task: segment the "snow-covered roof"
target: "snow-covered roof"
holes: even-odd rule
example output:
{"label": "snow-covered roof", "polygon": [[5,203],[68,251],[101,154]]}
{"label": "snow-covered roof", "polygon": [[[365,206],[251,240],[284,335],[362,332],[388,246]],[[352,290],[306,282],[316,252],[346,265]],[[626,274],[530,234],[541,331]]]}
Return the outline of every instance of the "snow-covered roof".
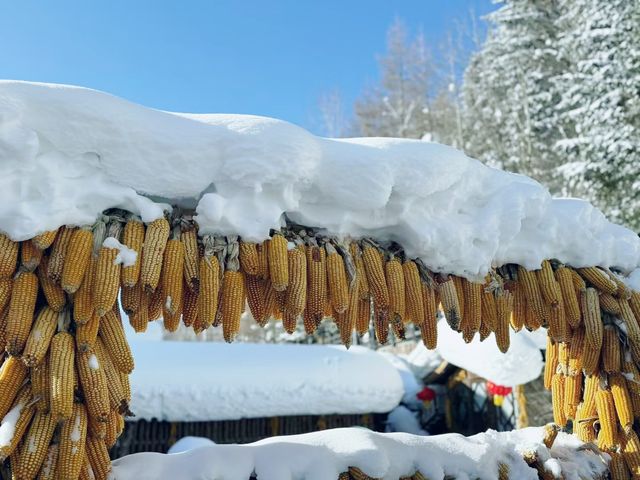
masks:
{"label": "snow-covered roof", "polygon": [[137,366],[131,375],[132,399],[130,407],[138,419],[156,419],[174,421],[195,421],[220,420],[287,415],[351,414],[389,411],[398,405],[404,393],[403,383],[397,370],[380,355],[368,349],[355,346],[348,350],[341,346],[274,344],[229,344],[209,342],[133,341],[131,347]]}
{"label": "snow-covered roof", "polygon": [[0,229],[18,241],[63,224],[90,225],[106,208],[119,207],[141,215],[146,222],[161,216],[166,202],[196,208],[200,234],[237,234],[248,240],[266,239],[270,228],[279,228],[285,211],[289,219],[304,225],[324,227],[332,235],[368,236],[400,242],[409,257],[421,257],[430,269],[474,277],[483,276],[492,264],[517,263],[529,268],[539,268],[541,260],[554,257],[575,267],[596,265],[617,267],[628,273],[640,265],[640,240],[633,232],[608,222],[602,213],[586,202],[574,199],[553,199],[545,188],[531,179],[489,168],[452,148],[425,141],[375,138],[341,140],[320,138],[294,125],[274,119],[242,115],[193,115],[169,113],[146,108],[98,91],[75,87],[2,80],[0,84]]}
{"label": "snow-covered roof", "polygon": [[528,458],[535,458],[540,467],[559,474],[555,477],[569,480],[605,478],[606,466],[602,457],[568,434],[559,433],[551,449],[543,445],[543,428],[531,428],[510,432],[490,431],[467,438],[457,434],[450,434],[427,437],[401,433],[381,434],[358,428],[330,430],[301,435],[271,438],[247,445],[211,445],[175,454],[139,453],[120,458],[113,462],[113,478],[168,480],[176,478],[231,479],[248,480],[253,472],[261,480],[303,479],[308,480],[333,480],[350,467],[357,467],[370,477],[392,479],[408,477],[419,471],[427,478],[475,478],[485,480],[498,479],[499,462],[509,467],[509,478],[521,480],[538,480],[538,471],[526,463],[522,456],[529,453]]}

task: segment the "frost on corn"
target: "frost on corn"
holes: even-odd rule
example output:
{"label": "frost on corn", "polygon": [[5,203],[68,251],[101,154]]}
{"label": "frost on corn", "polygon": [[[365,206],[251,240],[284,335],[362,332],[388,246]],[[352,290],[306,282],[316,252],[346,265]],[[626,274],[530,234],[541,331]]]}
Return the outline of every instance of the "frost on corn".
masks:
{"label": "frost on corn", "polygon": [[99,368],[99,364],[97,356],[94,354],[92,354],[89,358],[88,362],[89,366],[92,370],[98,370]]}
{"label": "frost on corn", "polygon": [[112,237],[107,237],[103,242],[103,246],[107,248],[116,249],[119,251],[114,261],[115,266],[116,265],[120,264],[124,267],[129,267],[135,265],[138,253],[135,250],[131,249],[119,242],[116,238]]}

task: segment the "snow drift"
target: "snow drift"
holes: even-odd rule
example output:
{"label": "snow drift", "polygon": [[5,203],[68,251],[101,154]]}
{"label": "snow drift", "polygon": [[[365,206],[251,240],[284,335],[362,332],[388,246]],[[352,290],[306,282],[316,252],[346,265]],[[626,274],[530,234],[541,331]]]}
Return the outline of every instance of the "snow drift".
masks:
{"label": "snow drift", "polygon": [[491,267],[511,262],[537,269],[544,258],[556,258],[575,267],[598,265],[630,272],[640,264],[640,240],[633,232],[608,222],[602,213],[586,202],[573,199],[553,199],[543,187],[529,178],[492,169],[447,146],[422,141],[374,138],[341,140],[318,138],[303,129],[275,119],[241,115],[189,115],[155,111],[97,91],[76,87],[2,80],[0,84],[0,229],[16,241],[65,224],[92,224],[100,212],[114,206],[139,214],[145,222],[158,218],[170,203],[195,208],[201,234],[238,234],[249,240],[265,240],[271,228],[280,227],[284,212],[290,220],[306,225],[323,227],[331,235],[369,236],[401,243],[409,256],[422,258],[429,268],[478,279]]}

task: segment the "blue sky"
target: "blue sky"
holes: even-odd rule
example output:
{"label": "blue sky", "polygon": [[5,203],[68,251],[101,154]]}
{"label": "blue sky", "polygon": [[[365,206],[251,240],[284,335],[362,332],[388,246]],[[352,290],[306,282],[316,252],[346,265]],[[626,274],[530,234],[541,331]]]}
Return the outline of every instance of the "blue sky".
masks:
{"label": "blue sky", "polygon": [[490,0],[352,0],[195,1],[125,0],[93,1],[67,0],[45,1],[23,0],[0,3],[0,78],[76,84],[103,90],[148,106],[172,111],[246,113],[278,117],[317,131],[317,101],[324,91],[339,90],[348,105],[377,77],[376,55],[384,52],[386,31],[396,16],[402,18],[411,29],[423,28],[427,41],[436,47],[457,19],[466,17],[471,7],[479,15],[495,9]]}

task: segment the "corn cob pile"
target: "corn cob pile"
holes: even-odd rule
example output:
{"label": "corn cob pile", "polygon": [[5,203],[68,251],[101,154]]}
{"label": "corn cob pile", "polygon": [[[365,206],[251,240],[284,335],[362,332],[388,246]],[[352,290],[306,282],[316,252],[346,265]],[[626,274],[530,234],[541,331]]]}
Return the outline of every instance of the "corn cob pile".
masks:
{"label": "corn cob pile", "polygon": [[[483,341],[493,332],[498,348],[505,353],[509,349],[509,330],[548,328],[548,343],[544,385],[552,390],[555,422],[564,427],[571,419],[577,435],[624,459],[619,464],[640,476],[640,445],[633,422],[640,413],[640,326],[640,293],[629,290],[614,272],[596,267],[573,269],[554,260],[546,260],[533,272],[516,265],[506,265],[491,271],[482,283],[429,270],[420,259],[409,259],[398,244],[377,244],[373,239],[347,240],[328,237],[313,229],[290,224],[261,243],[248,242],[233,236],[200,236],[191,216],[176,209],[170,217],[143,224],[137,217],[121,210],[110,210],[92,226],[63,227],[19,243],[0,235],[0,349],[3,353],[0,369],[0,417],[14,421],[15,427],[9,443],[0,446],[0,461],[9,458],[15,479],[28,479],[56,472],[57,478],[84,478],[90,468],[96,478],[106,478],[110,468],[108,451],[122,431],[130,397],[128,377],[134,367],[120,317],[120,304],[135,331],[145,331],[149,322],[162,317],[166,330],[175,331],[181,322],[198,333],[212,326],[221,326],[226,342],[236,338],[246,306],[259,325],[278,320],[289,333],[301,322],[307,334],[313,334],[321,322],[335,320],[343,342],[348,348],[354,335],[368,332],[371,324],[378,342],[386,343],[391,332],[401,339],[409,322],[419,329],[426,347],[437,347],[437,316],[441,310],[450,326],[470,342],[477,333]],[[135,261],[121,263],[126,252],[136,252]]]}

